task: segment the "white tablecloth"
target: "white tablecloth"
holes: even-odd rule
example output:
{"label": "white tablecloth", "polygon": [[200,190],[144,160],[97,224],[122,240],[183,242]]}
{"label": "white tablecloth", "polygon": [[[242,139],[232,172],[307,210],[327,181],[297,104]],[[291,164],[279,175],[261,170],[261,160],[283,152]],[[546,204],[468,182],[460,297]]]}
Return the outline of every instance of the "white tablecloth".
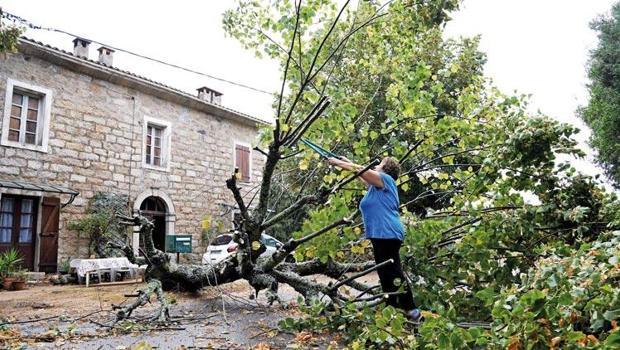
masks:
{"label": "white tablecloth", "polygon": [[117,269],[130,268],[137,269],[138,265],[132,263],[125,257],[120,257],[118,258],[112,258],[90,259],[75,259],[70,262],[70,266],[76,269],[79,277],[84,277],[88,271],[92,271],[106,269],[119,270]]}

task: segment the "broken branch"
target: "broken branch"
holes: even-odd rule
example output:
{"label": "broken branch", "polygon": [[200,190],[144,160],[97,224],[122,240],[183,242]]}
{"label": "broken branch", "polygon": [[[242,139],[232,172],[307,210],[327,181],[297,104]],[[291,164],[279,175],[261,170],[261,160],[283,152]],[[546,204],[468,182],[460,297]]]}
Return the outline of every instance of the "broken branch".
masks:
{"label": "broken branch", "polygon": [[348,282],[358,278],[374,271],[386,265],[394,263],[393,259],[390,259],[375,265],[372,267],[358,273],[354,274],[343,280],[342,280],[330,287],[330,291],[333,291],[337,289]]}

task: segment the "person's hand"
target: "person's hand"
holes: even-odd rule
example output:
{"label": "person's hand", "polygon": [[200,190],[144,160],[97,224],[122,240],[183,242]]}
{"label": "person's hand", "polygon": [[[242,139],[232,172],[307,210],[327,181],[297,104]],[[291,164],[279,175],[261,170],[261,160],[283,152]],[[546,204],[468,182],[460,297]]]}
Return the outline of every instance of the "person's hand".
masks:
{"label": "person's hand", "polygon": [[327,161],[329,165],[336,165],[338,160],[339,159],[337,159],[333,157],[327,157],[326,160]]}

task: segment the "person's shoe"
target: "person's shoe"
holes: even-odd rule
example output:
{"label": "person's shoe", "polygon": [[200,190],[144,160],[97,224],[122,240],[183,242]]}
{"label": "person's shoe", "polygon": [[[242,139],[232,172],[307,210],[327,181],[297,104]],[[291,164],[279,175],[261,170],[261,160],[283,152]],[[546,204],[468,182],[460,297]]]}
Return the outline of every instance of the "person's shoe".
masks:
{"label": "person's shoe", "polygon": [[424,320],[424,318],[420,310],[418,309],[414,309],[406,313],[406,316],[408,320],[414,323],[422,323]]}

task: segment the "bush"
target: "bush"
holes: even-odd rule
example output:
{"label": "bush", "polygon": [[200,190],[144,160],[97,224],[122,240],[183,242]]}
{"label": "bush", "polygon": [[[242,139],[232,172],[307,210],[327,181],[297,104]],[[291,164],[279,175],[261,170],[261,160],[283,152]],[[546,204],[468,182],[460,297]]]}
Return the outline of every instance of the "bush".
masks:
{"label": "bush", "polygon": [[69,223],[68,228],[72,230],[76,230],[81,237],[87,237],[89,240],[89,254],[95,253],[99,257],[107,257],[122,256],[121,252],[109,246],[108,242],[123,243],[127,242],[128,238],[125,227],[116,216],[117,213],[125,213],[127,210],[127,197],[125,196],[112,193],[98,193],[89,201],[89,207],[85,216],[78,220]]}
{"label": "bush", "polygon": [[485,298],[487,303],[493,303],[494,324],[498,330],[496,336],[499,343],[512,349],[523,348],[568,348],[578,346],[590,346],[605,348],[620,348],[620,334],[617,330],[617,323],[620,318],[620,262],[620,231],[615,231],[597,242],[582,245],[577,251],[569,249],[555,248],[549,257],[539,260],[534,268],[522,276],[522,285],[505,290],[495,302],[494,297]]}

